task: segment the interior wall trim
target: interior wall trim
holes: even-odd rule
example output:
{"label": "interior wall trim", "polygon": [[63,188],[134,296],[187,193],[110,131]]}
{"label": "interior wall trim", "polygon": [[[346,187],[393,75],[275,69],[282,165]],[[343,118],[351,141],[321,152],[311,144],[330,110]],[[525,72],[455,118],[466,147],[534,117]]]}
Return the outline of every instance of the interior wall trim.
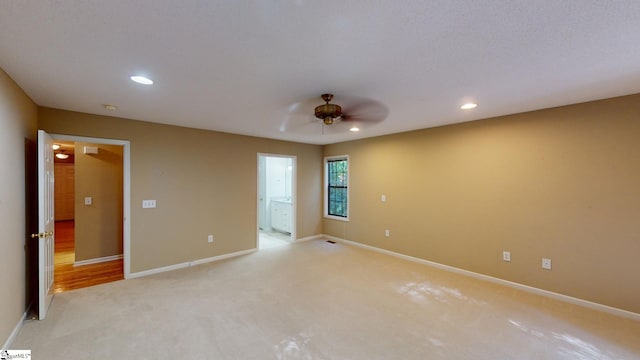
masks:
{"label": "interior wall trim", "polygon": [[558,293],[490,276],[427,260],[406,255],[344,239],[327,235],[323,235],[327,239],[395,257],[463,275],[517,289],[527,292],[592,309],[593,309],[640,322],[640,314],[625,310]]}
{"label": "interior wall trim", "polygon": [[240,256],[255,252],[258,250],[254,248],[250,249],[221,255],[182,263],[142,271],[133,273],[130,273],[130,278],[137,278],[147,276],[164,272],[176,270],[207,263],[226,259]]}
{"label": "interior wall trim", "polygon": [[321,239],[327,236],[323,235],[314,235],[312,236],[296,239],[295,242],[304,242],[308,241]]}
{"label": "interior wall trim", "polygon": [[99,263],[123,259],[123,254],[117,254],[119,255],[115,255],[97,258],[78,261],[75,261],[73,265],[74,267]]}
{"label": "interior wall trim", "polygon": [[23,325],[27,315],[27,312],[24,312],[20,319],[9,336],[0,349],[1,350],[11,349],[11,345],[15,339],[17,335],[21,329]]}

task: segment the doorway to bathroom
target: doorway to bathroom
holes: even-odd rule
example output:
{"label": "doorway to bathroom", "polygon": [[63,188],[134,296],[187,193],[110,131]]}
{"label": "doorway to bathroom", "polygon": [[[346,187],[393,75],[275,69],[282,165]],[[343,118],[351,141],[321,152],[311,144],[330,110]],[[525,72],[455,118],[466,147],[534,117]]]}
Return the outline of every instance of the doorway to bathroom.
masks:
{"label": "doorway to bathroom", "polygon": [[296,156],[269,154],[262,154],[258,153],[258,201],[257,248],[262,249],[272,248],[291,244],[295,239],[295,186]]}

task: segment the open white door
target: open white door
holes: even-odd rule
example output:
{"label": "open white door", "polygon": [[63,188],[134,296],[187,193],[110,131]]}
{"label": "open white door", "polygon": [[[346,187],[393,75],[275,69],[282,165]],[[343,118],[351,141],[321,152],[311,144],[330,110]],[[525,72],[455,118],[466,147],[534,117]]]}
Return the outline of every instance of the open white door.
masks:
{"label": "open white door", "polygon": [[54,264],[54,229],[55,225],[54,218],[54,167],[53,140],[50,135],[41,130],[38,130],[38,186],[39,212],[38,216],[39,228],[39,234],[31,234],[32,238],[37,238],[38,244],[38,274],[39,278],[38,295],[38,316],[40,320],[44,319],[48,308],[51,303],[53,296]]}

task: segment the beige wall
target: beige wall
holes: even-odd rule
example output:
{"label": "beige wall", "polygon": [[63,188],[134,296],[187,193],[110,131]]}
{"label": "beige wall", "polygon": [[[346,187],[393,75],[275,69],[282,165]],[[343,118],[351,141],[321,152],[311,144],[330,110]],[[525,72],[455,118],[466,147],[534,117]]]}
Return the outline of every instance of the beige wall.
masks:
{"label": "beige wall", "polygon": [[74,211],[75,191],[75,167],[73,162],[61,163],[56,161],[54,165],[54,194],[54,207],[55,221],[73,220],[75,217]]}
{"label": "beige wall", "polygon": [[[350,222],[324,220],[324,232],[330,235],[543,289],[635,312],[640,312],[640,134],[640,95],[624,97],[485,120],[332,145],[325,147],[325,155],[350,155]],[[552,258],[552,271],[540,269],[541,257]],[[501,260],[502,250],[511,251],[512,261],[508,263]],[[387,194],[387,203],[380,202],[380,194]],[[391,229],[391,237],[384,238],[384,229]]]}
{"label": "beige wall", "polygon": [[[122,254],[123,220],[123,146],[75,142],[75,261],[87,260]],[[84,146],[98,147],[98,154],[83,154]],[[92,205],[84,205],[85,197],[92,197]]]}
{"label": "beige wall", "polygon": [[[254,248],[256,244],[257,204],[257,152],[297,156],[298,173],[297,182],[297,238],[322,234],[321,196],[322,146],[279,141],[164,125],[44,108],[39,108],[39,127],[51,133],[129,140],[131,144],[131,272],[137,272]],[[141,209],[142,199],[157,199],[157,209]],[[207,234],[214,234],[214,244],[207,244]]]}
{"label": "beige wall", "polygon": [[37,110],[36,106],[18,86],[4,71],[0,68],[0,153],[5,155],[0,157],[0,208],[0,252],[1,256],[0,263],[0,324],[0,347],[4,343],[20,319],[27,306],[25,268],[26,223],[25,208],[25,139],[35,141],[36,133]]}

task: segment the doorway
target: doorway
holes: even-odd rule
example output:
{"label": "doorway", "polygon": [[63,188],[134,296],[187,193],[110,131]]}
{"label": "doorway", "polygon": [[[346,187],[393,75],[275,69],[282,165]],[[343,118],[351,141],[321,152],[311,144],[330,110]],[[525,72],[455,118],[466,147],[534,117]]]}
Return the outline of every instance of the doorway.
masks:
{"label": "doorway", "polygon": [[123,146],[119,145],[69,141],[60,141],[54,138],[54,204],[55,212],[54,293],[57,293],[124,279],[123,257]]}
{"label": "doorway", "polygon": [[[62,224],[68,226],[60,228],[62,235],[72,236],[74,256],[73,262],[74,270],[79,268],[88,272],[97,268],[108,261],[119,260],[119,265],[108,274],[94,275],[90,277],[99,282],[111,277],[128,278],[130,273],[130,141],[57,134],[50,134],[56,143],[67,144],[73,148],[61,147],[69,155],[73,154],[74,171],[74,216],[73,223]],[[84,239],[94,229],[98,228],[97,224],[106,224],[105,221],[110,221],[112,234],[110,235],[101,230],[100,236],[114,236],[113,232],[119,234],[117,244],[106,245],[102,244],[78,244],[76,240],[81,235]],[[118,251],[102,254],[98,252],[118,246]],[[61,204],[55,199],[56,212]],[[76,258],[76,250],[80,250],[82,254]],[[86,176],[87,172],[91,173],[94,177]],[[78,212],[79,208],[88,211]],[[105,219],[104,211],[109,213]],[[76,249],[79,245],[83,249]],[[104,226],[99,227],[104,230]]]}
{"label": "doorway", "polygon": [[295,215],[296,211],[295,190],[296,156],[268,154],[258,154],[258,200],[257,249],[273,248],[290,244],[295,240]]}

